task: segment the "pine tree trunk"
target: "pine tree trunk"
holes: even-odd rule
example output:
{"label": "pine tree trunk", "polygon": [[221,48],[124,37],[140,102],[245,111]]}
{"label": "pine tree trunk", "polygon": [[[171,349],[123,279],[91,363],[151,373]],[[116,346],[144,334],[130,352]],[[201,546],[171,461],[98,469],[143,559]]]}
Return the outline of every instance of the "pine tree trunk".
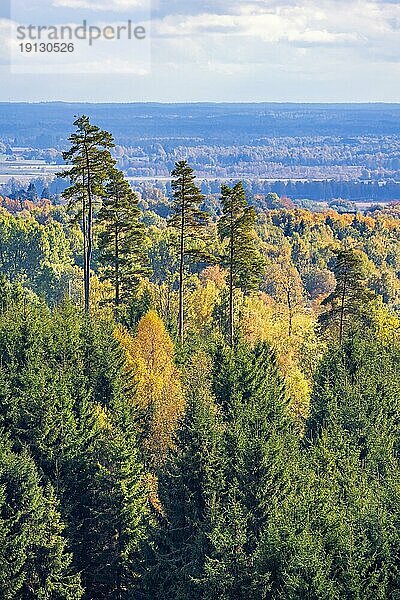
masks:
{"label": "pine tree trunk", "polygon": [[290,291],[291,290],[287,289],[287,299],[288,307],[289,319],[288,332],[288,336],[291,337],[292,333],[292,328],[293,316],[292,305],[291,300]]}
{"label": "pine tree trunk", "polygon": [[346,277],[345,276],[343,283],[343,288],[341,300],[340,317],[339,339],[339,344],[341,345],[342,344],[344,325],[344,318],[346,287],[346,282],[347,284]]}
{"label": "pine tree trunk", "polygon": [[179,279],[179,301],[178,332],[180,343],[183,344],[184,338],[184,309],[183,305],[184,295],[184,254],[185,250],[184,237],[185,213],[185,197],[184,182],[182,185],[182,197],[181,216],[180,239],[180,256]]}
{"label": "pine tree trunk", "polygon": [[87,281],[86,286],[85,309],[88,313],[90,309],[90,283],[91,263],[92,255],[93,237],[93,233],[92,229],[93,225],[93,209],[92,196],[90,192],[88,204],[88,232],[87,255],[87,268],[86,277]]}
{"label": "pine tree trunk", "polygon": [[229,340],[231,348],[235,347],[234,346],[234,291],[233,280],[234,258],[234,242],[233,219],[233,215],[231,212],[231,221],[230,244],[230,253],[229,284]]}
{"label": "pine tree trunk", "polygon": [[85,145],[85,153],[87,173],[87,195],[88,199],[87,216],[87,232],[86,255],[85,284],[85,309],[88,313],[90,309],[90,282],[91,260],[92,256],[93,234],[92,228],[93,222],[93,203],[91,185],[91,177],[89,156],[87,148]]}
{"label": "pine tree trunk", "polygon": [[[88,226],[88,218],[86,213],[84,219],[84,299],[85,309],[88,310],[87,305],[87,300],[89,296],[88,285],[88,232],[87,234]],[[86,211],[86,206],[85,209]]]}
{"label": "pine tree trunk", "polygon": [[120,283],[119,262],[119,244],[118,227],[118,223],[115,226],[115,303],[116,313],[120,303]]}
{"label": "pine tree trunk", "polygon": [[234,303],[233,284],[233,280],[232,265],[230,269],[229,286],[229,339],[231,348],[235,347],[234,346]]}
{"label": "pine tree trunk", "polygon": [[87,189],[85,178],[85,171],[83,171],[83,185],[82,210],[82,219],[83,241],[84,245],[83,252],[83,260],[84,282],[84,291],[85,305],[86,307],[87,287],[86,288],[87,281],[87,212],[86,197],[86,193],[85,189]]}

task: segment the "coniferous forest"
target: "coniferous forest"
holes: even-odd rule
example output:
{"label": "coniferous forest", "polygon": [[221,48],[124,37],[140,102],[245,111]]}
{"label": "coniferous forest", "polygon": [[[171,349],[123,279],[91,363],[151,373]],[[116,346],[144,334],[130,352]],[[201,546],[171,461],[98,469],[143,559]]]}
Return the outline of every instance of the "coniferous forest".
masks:
{"label": "coniferous forest", "polygon": [[2,199],[0,212],[0,598],[6,600],[295,600],[399,600],[400,592],[400,213],[397,205],[357,214],[282,207],[276,194],[269,194],[267,210],[257,209],[241,182],[222,186],[216,210],[210,213],[192,167],[183,159],[175,163],[166,217],[144,206],[115,163],[113,136],[82,116],[76,119],[64,156],[66,189],[61,204],[45,199]]}

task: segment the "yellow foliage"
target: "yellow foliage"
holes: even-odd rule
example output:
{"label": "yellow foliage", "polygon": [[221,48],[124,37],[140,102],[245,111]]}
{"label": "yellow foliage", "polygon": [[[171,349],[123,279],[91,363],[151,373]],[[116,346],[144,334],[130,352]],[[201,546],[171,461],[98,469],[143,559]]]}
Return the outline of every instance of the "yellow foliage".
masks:
{"label": "yellow foliage", "polygon": [[158,489],[158,480],[156,476],[152,473],[146,473],[144,477],[144,481],[148,494],[148,500],[150,504],[154,511],[160,515],[164,515],[163,508],[159,498]]}
{"label": "yellow foliage", "polygon": [[197,332],[199,332],[208,326],[212,326],[213,314],[215,306],[220,294],[218,287],[213,281],[208,280],[205,284],[197,286],[188,296],[186,304],[186,311],[187,323],[190,328]]}
{"label": "yellow foliage", "polygon": [[129,333],[121,329],[117,329],[115,335],[125,349],[127,357],[127,369],[133,373],[136,385],[135,398],[137,405],[144,409],[149,409],[150,415],[149,431],[146,442],[146,448],[152,465],[158,465],[162,462],[172,442],[172,438],[178,422],[184,411],[184,399],[179,372],[174,362],[174,347],[171,339],[166,330],[163,322],[154,311],[149,311],[139,322],[136,336],[132,338]]}
{"label": "yellow foliage", "polygon": [[318,355],[323,351],[322,345],[318,343],[315,333],[315,317],[312,313],[302,310],[293,315],[291,336],[288,333],[286,308],[279,304],[266,294],[260,294],[244,298],[240,309],[241,315],[241,330],[246,340],[253,345],[259,341],[267,341],[273,346],[277,354],[279,364],[286,381],[291,401],[291,408],[294,414],[301,420],[306,418],[308,413],[311,391],[311,382],[313,371],[318,359]]}
{"label": "yellow foliage", "polygon": [[226,281],[228,273],[227,269],[222,269],[219,265],[214,265],[205,268],[200,274],[200,280],[202,283],[213,282],[218,289],[222,289],[226,285]]}
{"label": "yellow foliage", "polygon": [[311,384],[304,375],[296,364],[292,364],[287,370],[285,380],[289,397],[291,400],[290,406],[293,414],[298,422],[303,422],[307,417],[310,404],[311,390],[312,392]]}
{"label": "yellow foliage", "polygon": [[382,300],[378,300],[370,307],[370,315],[377,338],[386,343],[398,343],[400,340],[400,320],[395,313],[392,312],[383,304]]}
{"label": "yellow foliage", "polygon": [[95,420],[96,425],[99,430],[111,430],[112,428],[106,411],[104,407],[99,404],[95,404],[93,407],[93,412]]}

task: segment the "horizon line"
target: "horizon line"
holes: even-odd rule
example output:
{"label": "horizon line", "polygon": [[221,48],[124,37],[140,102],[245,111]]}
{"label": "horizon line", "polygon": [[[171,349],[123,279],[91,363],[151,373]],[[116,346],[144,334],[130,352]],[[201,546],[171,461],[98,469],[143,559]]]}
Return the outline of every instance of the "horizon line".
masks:
{"label": "horizon line", "polygon": [[305,101],[286,101],[282,100],[276,101],[253,101],[249,100],[245,101],[217,101],[213,100],[205,101],[159,101],[155,100],[129,101],[98,101],[76,100],[72,101],[66,100],[0,100],[0,105],[9,104],[24,104],[28,105],[51,104],[68,104],[103,105],[150,105],[150,104],[163,106],[174,105],[269,105],[323,105],[327,106],[338,105],[351,105],[358,106],[362,105],[375,106],[400,106],[400,101]]}

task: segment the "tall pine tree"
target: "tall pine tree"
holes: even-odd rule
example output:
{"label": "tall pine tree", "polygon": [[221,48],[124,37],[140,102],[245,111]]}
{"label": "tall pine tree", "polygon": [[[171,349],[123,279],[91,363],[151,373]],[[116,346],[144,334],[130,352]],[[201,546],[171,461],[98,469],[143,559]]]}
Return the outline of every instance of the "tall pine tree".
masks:
{"label": "tall pine tree", "polygon": [[338,338],[340,345],[346,333],[350,331],[353,324],[366,320],[368,303],[375,298],[374,293],[368,288],[364,265],[361,253],[353,249],[346,249],[337,251],[333,267],[333,272],[336,279],[336,286],[334,291],[326,297],[322,304],[327,307],[325,312],[320,317],[320,323],[325,327],[335,327],[338,331]]}
{"label": "tall pine tree", "polygon": [[200,189],[196,184],[193,170],[186,161],[178,161],[172,173],[173,206],[172,204],[173,213],[169,221],[169,226],[173,227],[178,231],[179,247],[179,298],[178,321],[178,333],[180,342],[183,343],[184,337],[184,299],[185,265],[185,259],[199,260],[204,257],[205,253],[201,248],[198,242],[204,239],[205,229],[209,221],[207,213],[200,208],[203,198]]}
{"label": "tall pine tree", "polygon": [[132,302],[141,276],[148,273],[145,243],[145,226],[140,220],[140,211],[138,207],[138,198],[121,172],[113,167],[108,176],[108,180],[105,187],[105,194],[101,209],[98,215],[98,223],[102,226],[99,237],[99,261],[103,269],[103,276],[111,280],[114,290],[114,304],[116,316],[120,316],[120,309],[123,304],[126,308]]}
{"label": "tall pine tree", "polygon": [[77,131],[70,135],[71,149],[63,153],[63,158],[67,163],[72,165],[70,169],[63,171],[60,176],[69,179],[71,184],[63,193],[63,197],[68,200],[70,209],[77,209],[80,220],[81,218],[84,243],[84,258],[83,262],[84,274],[84,287],[85,309],[89,312],[90,304],[90,289],[91,267],[93,248],[93,236],[94,210],[96,201],[104,195],[104,183],[110,168],[115,164],[109,150],[115,145],[111,134],[90,123],[90,118],[84,115],[73,121]]}
{"label": "tall pine tree", "polygon": [[225,243],[221,263],[229,272],[229,341],[233,348],[235,335],[234,330],[234,289],[238,288],[247,293],[258,288],[263,272],[261,256],[255,245],[255,221],[256,217],[254,208],[248,206],[243,186],[241,181],[231,188],[224,184],[221,189],[221,200],[223,212],[218,222],[218,230],[221,241]]}

